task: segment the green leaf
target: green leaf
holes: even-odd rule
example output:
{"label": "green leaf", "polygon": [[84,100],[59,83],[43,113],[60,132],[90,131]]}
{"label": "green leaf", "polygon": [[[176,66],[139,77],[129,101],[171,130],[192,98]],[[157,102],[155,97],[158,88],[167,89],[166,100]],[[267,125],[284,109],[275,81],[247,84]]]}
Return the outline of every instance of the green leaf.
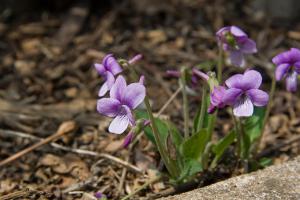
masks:
{"label": "green leaf", "polygon": [[[156,144],[155,141],[155,140],[151,127],[149,127],[149,126],[145,128],[144,131],[145,134],[148,139],[154,144]],[[135,113],[136,120],[137,119],[149,119],[148,113],[145,111],[140,110],[136,110]]]}
{"label": "green leaf", "polygon": [[262,131],[263,121],[265,116],[266,108],[264,107],[255,107],[253,115],[245,120],[244,125],[245,134],[247,134],[250,140],[250,142],[251,144],[260,137],[260,135]]}
{"label": "green leaf", "polygon": [[247,134],[245,134],[242,141],[241,142],[241,158],[243,159],[247,159],[249,158],[251,145],[252,144],[251,141],[250,136]]}
{"label": "green leaf", "polygon": [[207,106],[209,102],[207,102],[207,97],[209,96],[207,92],[207,86],[203,86],[202,92],[201,103],[198,108],[197,112],[194,118],[193,125],[193,134],[198,132],[199,130],[203,128],[204,124],[205,117],[206,118],[208,118]]}
{"label": "green leaf", "polygon": [[273,161],[271,160],[273,159],[269,158],[264,157],[258,160],[249,160],[249,172],[259,170],[257,169],[261,169],[271,165]]}
{"label": "green leaf", "polygon": [[183,139],[183,138],[176,126],[171,122],[167,122],[168,129],[172,140],[177,149],[179,150],[181,143],[182,145]]}
{"label": "green leaf", "polygon": [[208,133],[207,129],[201,129],[199,132],[193,135],[185,141],[182,144],[180,150],[182,156],[188,159],[192,159],[199,160],[203,152],[208,141]]}
{"label": "green leaf", "polygon": [[241,155],[243,159],[248,159],[251,152],[255,146],[254,146],[256,141],[260,138],[261,134],[262,134],[263,122],[265,116],[266,108],[264,107],[255,107],[253,115],[250,117],[245,119],[243,123],[244,136],[243,138],[241,151]]}
{"label": "green leaf", "polygon": [[[159,133],[161,135],[163,144],[166,144],[166,142],[168,134],[168,128],[167,124],[158,118],[155,118],[155,122]],[[155,139],[151,128],[150,126],[149,126],[144,129],[145,134],[150,141],[154,144],[156,145]],[[149,119],[148,113],[146,111],[136,110],[135,113],[136,118],[139,119]]]}
{"label": "green leaf", "polygon": [[266,167],[271,165],[273,161],[271,158],[268,158],[264,157],[260,159],[259,162],[260,166],[262,167]]}
{"label": "green leaf", "polygon": [[197,132],[199,130],[197,130],[199,126],[200,120],[201,106],[199,106],[196,114],[194,118],[193,125],[193,133]]}
{"label": "green leaf", "polygon": [[192,159],[186,159],[184,163],[184,167],[182,171],[181,172],[180,176],[177,181],[183,181],[185,179],[189,179],[197,173],[203,171],[203,168],[201,164],[198,160]]}
{"label": "green leaf", "polygon": [[218,141],[218,143],[214,145],[213,150],[215,156],[212,162],[210,167],[213,168],[217,165],[218,162],[221,158],[227,148],[234,142],[236,135],[235,131],[233,130],[223,138],[222,139]]}
{"label": "green leaf", "polygon": [[231,130],[225,137],[218,141],[218,143],[214,146],[213,151],[216,155],[219,154],[223,154],[223,153],[226,149],[227,147],[231,145],[231,144],[234,140],[236,136],[236,134],[234,130]]}

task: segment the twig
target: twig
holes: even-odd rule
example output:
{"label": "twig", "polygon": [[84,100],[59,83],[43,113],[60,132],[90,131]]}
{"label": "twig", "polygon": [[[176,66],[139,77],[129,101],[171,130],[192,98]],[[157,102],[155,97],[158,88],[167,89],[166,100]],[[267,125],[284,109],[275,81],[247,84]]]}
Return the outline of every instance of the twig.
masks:
{"label": "twig", "polygon": [[160,176],[158,176],[150,180],[144,184],[136,190],[133,192],[129,194],[120,200],[126,200],[130,198],[134,195],[138,193],[140,191],[144,189],[149,186],[149,185],[154,183],[161,179],[162,177]]}
{"label": "twig", "polygon": [[[105,153],[99,153],[91,151],[66,147],[62,145],[53,142],[49,144],[51,145],[51,146],[58,149],[75,153],[79,154],[92,156],[105,158],[122,165],[136,172],[141,173],[142,173],[142,170],[139,168],[121,159]],[[11,135],[29,139],[37,141],[42,141],[44,140],[40,138],[35,136],[30,135],[25,133],[8,130],[6,130],[0,129],[0,133],[3,133],[7,135]]]}
{"label": "twig", "polygon": [[[96,200],[98,199],[94,196],[86,192],[82,191],[72,191],[67,194],[73,195],[82,194],[83,196],[82,197],[83,199],[87,199],[88,198],[89,199]],[[87,198],[84,198],[85,197]]]}
{"label": "twig", "polygon": [[75,190],[77,190],[84,187],[85,186],[93,182],[94,180],[95,182],[96,177],[94,176],[90,177],[92,178],[88,178],[88,179],[78,183],[72,185],[62,191],[62,193],[69,193]]}
{"label": "twig", "polygon": [[[121,194],[123,186],[124,185],[127,172],[127,168],[123,168],[121,177],[120,182],[118,188],[118,192]],[[127,155],[126,160],[128,163],[130,155]],[[131,152],[131,149],[128,151]]]}
{"label": "twig", "polygon": [[65,134],[70,132],[74,130],[76,126],[74,122],[72,121],[66,121],[68,122],[63,122],[59,127],[56,133],[52,135],[29,147],[15,154],[0,162],[0,167],[1,167],[11,162],[40,147],[55,140],[59,138]]}
{"label": "twig", "polygon": [[29,190],[28,188],[20,191],[18,191],[2,196],[1,198],[0,196],[0,200],[9,200],[19,198],[23,197],[21,198],[23,198],[33,193],[35,191]]}
{"label": "twig", "polygon": [[161,108],[157,114],[157,116],[160,116],[168,106],[175,98],[179,93],[181,91],[182,87],[179,87],[171,96],[168,100]]}

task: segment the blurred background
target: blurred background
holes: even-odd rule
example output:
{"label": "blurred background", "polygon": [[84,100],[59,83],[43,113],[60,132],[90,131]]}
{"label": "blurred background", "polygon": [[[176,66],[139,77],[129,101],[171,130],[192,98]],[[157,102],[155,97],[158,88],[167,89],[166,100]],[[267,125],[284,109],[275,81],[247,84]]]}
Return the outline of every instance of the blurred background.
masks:
{"label": "blurred background", "polygon": [[112,52],[119,57],[128,58],[137,53],[143,53],[144,59],[143,68],[149,73],[159,70],[162,71],[182,65],[192,66],[205,61],[210,61],[216,58],[216,42],[214,34],[221,27],[225,25],[236,25],[241,27],[257,42],[259,53],[255,58],[251,58],[251,62],[256,65],[268,65],[271,57],[280,50],[291,46],[299,47],[300,33],[299,14],[300,4],[295,0],[259,0],[251,1],[237,0],[231,1],[213,0],[209,1],[201,0],[106,0],[99,1],[95,0],[22,0],[2,0],[0,7],[0,54],[1,58],[0,67],[1,78],[0,83],[0,93],[3,99],[30,102],[47,103],[80,97],[89,97],[94,96],[97,83],[97,76],[91,66],[92,62],[101,60],[105,53]]}
{"label": "blurred background", "polygon": [[[270,61],[274,55],[291,47],[300,47],[300,2],[295,0],[109,0],[1,0],[0,7],[0,133],[0,160],[5,158],[33,144],[32,140],[11,135],[11,130],[44,138],[54,133],[62,122],[72,119],[76,122],[78,129],[75,134],[65,136],[57,142],[65,146],[97,152],[109,153],[124,159],[129,153],[125,150],[119,150],[123,138],[108,134],[106,129],[110,120],[96,113],[96,102],[101,79],[92,66],[93,62],[100,62],[106,53],[112,53],[118,58],[128,59],[138,53],[143,54],[144,58],[138,65],[137,70],[147,78],[147,90],[154,101],[153,108],[155,112],[167,101],[178,86],[176,81],[165,76],[165,71],[183,66],[192,67],[202,62],[213,71],[218,48],[214,33],[223,26],[234,25],[241,27],[249,36],[257,42],[258,53],[247,58],[248,66],[256,66],[264,75],[264,90],[269,90],[270,76],[275,70]],[[22,158],[9,167],[0,169],[0,195],[31,186],[48,192],[56,197],[62,196],[63,190],[93,175],[99,181],[92,181],[84,191],[97,192],[99,189],[113,199],[133,191],[135,186],[146,182],[144,177],[128,171],[124,185],[118,190],[119,178],[122,174],[122,166],[106,160],[97,164],[98,171],[93,167],[99,160],[94,157],[71,154],[45,145],[42,149]],[[293,96],[285,91],[284,83],[279,83],[274,109],[264,139],[263,148],[294,138],[300,131],[300,112],[299,93]],[[129,160],[141,168],[147,169],[160,164],[157,155],[147,140],[141,141]],[[279,163],[299,154],[300,148],[297,144],[281,149],[274,160]],[[176,122],[180,123],[181,100],[179,96],[166,112]],[[221,137],[230,129],[229,118],[224,114],[223,122],[218,124],[216,131]],[[53,167],[53,161],[81,167],[75,172]],[[226,67],[224,73],[226,77],[234,71],[242,71],[242,69]],[[231,172],[224,171],[217,175],[218,180],[229,177]],[[152,188],[150,193],[157,192],[165,188],[160,185]],[[191,97],[191,102],[198,102],[200,97]],[[209,178],[202,185],[217,181]]]}

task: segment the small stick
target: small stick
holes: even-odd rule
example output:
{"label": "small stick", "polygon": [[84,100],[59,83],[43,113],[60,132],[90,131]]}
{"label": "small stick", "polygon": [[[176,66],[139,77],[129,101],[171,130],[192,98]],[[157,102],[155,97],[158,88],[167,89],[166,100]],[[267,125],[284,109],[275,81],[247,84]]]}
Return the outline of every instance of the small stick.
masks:
{"label": "small stick", "polygon": [[[110,160],[114,162],[122,165],[132,170],[133,171],[140,173],[142,173],[142,170],[139,168],[119,158],[113,156],[109,154],[103,153],[99,153],[87,150],[71,148],[53,142],[49,144],[51,145],[51,146],[58,149],[75,153],[79,154],[92,156],[105,158]],[[37,141],[42,141],[44,140],[40,138],[36,136],[35,136],[20,132],[7,130],[0,129],[0,134],[1,132],[8,135],[18,136],[19,137],[26,138]]]}
{"label": "small stick", "polygon": [[[120,182],[118,188],[118,192],[121,194],[125,181],[126,176],[127,172],[127,168],[123,168]],[[128,163],[129,159],[129,155],[127,155],[126,160]],[[131,149],[130,150],[131,152]]]}
{"label": "small stick", "polygon": [[70,132],[74,130],[75,128],[76,127],[74,122],[72,121],[66,121],[68,122],[63,122],[59,127],[56,133],[37,143],[32,146],[20,151],[17,153],[7,158],[0,162],[0,167],[1,167],[17,159],[34,150],[42,146],[55,140],[59,138],[65,134]]}
{"label": "small stick", "polygon": [[9,200],[14,199],[28,197],[26,196],[30,195],[36,191],[32,190],[31,190],[27,188],[23,190],[22,190],[7,194],[1,197],[0,196],[0,200]]}
{"label": "small stick", "polygon": [[150,185],[156,182],[162,178],[161,176],[158,176],[156,177],[152,179],[151,179],[147,182],[141,186],[136,190],[129,194],[120,200],[126,200],[130,198],[134,195],[138,193],[140,191],[144,189]]}
{"label": "small stick", "polygon": [[171,96],[168,100],[161,108],[157,114],[157,117],[159,117],[163,112],[175,98],[179,93],[181,91],[182,87],[182,86],[178,88]]}

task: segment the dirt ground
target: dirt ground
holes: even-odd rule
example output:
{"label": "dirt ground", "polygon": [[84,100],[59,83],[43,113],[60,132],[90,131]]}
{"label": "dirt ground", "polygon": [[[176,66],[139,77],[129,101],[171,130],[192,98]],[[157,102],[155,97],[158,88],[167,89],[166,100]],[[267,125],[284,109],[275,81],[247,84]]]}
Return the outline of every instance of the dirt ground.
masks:
{"label": "dirt ground", "polygon": [[[108,133],[107,129],[110,119],[100,116],[96,111],[96,102],[101,79],[92,66],[93,62],[101,61],[105,54],[110,52],[119,58],[129,58],[138,53],[143,54],[144,58],[138,65],[138,71],[146,76],[147,89],[152,100],[154,111],[158,111],[164,103],[178,87],[176,81],[165,76],[166,69],[174,69],[184,66],[192,67],[205,61],[211,67],[215,67],[213,60],[217,58],[217,47],[215,33],[221,26],[234,24],[241,27],[257,42],[259,53],[248,58],[250,65],[258,68],[264,75],[264,89],[268,90],[270,86],[270,75],[274,68],[270,62],[274,54],[292,47],[300,48],[300,23],[295,22],[287,26],[279,26],[260,12],[255,12],[249,2],[235,1],[228,3],[224,1],[188,0],[147,1],[143,0],[116,0],[101,3],[93,1],[71,5],[58,9],[40,9],[15,15],[3,11],[0,18],[0,161],[56,133],[61,133],[59,127],[63,126],[70,130],[54,143],[44,145],[4,166],[0,166],[0,195],[0,199],[94,199],[93,194],[100,191],[110,199],[118,199],[134,191],[155,175],[155,168],[162,169],[159,157],[152,144],[143,137],[132,150],[121,148],[124,136],[118,136]],[[285,91],[284,83],[279,83],[270,120],[265,131],[260,155],[271,157],[274,163],[282,163],[300,154],[300,109],[299,92],[293,95]],[[164,195],[172,194],[173,190],[171,185],[164,181],[159,181],[135,195],[133,199],[151,199]],[[232,176],[232,170],[222,170],[214,174],[203,174],[203,180],[193,187],[200,187]],[[163,114],[181,124],[181,98],[179,95]],[[227,114],[221,112],[222,120],[216,125],[216,135],[221,138],[232,126]],[[226,66],[224,76],[227,77],[234,71],[242,70]],[[201,97],[192,97],[191,107],[195,106]]]}

